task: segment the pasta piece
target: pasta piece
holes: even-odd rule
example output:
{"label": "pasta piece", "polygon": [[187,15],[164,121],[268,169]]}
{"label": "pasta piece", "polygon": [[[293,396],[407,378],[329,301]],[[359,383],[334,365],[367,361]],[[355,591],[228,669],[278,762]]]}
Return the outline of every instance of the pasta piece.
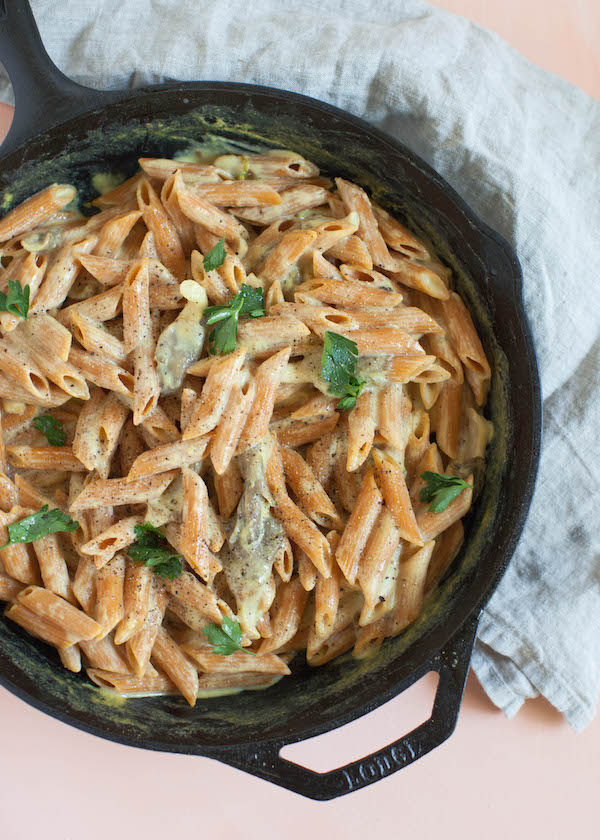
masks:
{"label": "pasta piece", "polygon": [[176,229],[164,208],[158,196],[147,179],[142,178],[137,186],[136,194],[139,208],[142,212],[145,225],[153,234],[160,260],[173,275],[176,279],[183,280],[185,275],[185,255]]}
{"label": "pasta piece", "polygon": [[364,463],[369,455],[373,444],[376,422],[373,416],[372,395],[370,391],[364,391],[359,396],[355,406],[348,416],[348,448],[346,466],[347,472],[354,472]]}
{"label": "pasta piece", "polygon": [[153,577],[153,570],[145,565],[134,562],[128,559],[125,564],[123,590],[123,616],[116,628],[115,635],[115,644],[120,645],[127,641],[141,629],[148,616],[150,599]]}
{"label": "pasta piece", "polygon": [[424,266],[404,257],[400,254],[394,254],[395,267],[392,267],[390,276],[393,281],[417,290],[438,300],[446,300],[450,294],[448,287],[440,275]]}
{"label": "pasta piece", "polygon": [[300,503],[311,519],[319,526],[330,528],[341,528],[342,522],[338,513],[330,498],[319,483],[310,467],[300,454],[286,447],[279,447],[286,479]]}
{"label": "pasta piece", "polygon": [[364,478],[358,498],[342,534],[341,540],[335,554],[336,560],[345,578],[351,584],[355,584],[361,555],[373,526],[379,515],[383,499],[373,477],[373,473],[370,469]]}
{"label": "pasta piece", "polygon": [[317,569],[326,578],[331,574],[331,555],[329,544],[324,536],[310,520],[286,494],[279,494],[276,499],[276,505],[271,512],[281,522],[289,539],[302,549]]}
{"label": "pasta piece", "polygon": [[138,425],[155,409],[160,391],[160,386],[154,361],[154,350],[151,329],[147,261],[143,260],[132,268],[124,282],[123,311],[123,323],[125,347],[132,354],[134,371],[133,419],[134,425]]}
{"label": "pasta piece", "polygon": [[425,586],[426,591],[432,589],[440,580],[451,565],[461,548],[464,541],[464,528],[461,520],[458,520],[438,536],[427,571]]}
{"label": "pasta piece", "polygon": [[400,565],[397,586],[397,597],[398,605],[389,618],[389,631],[393,636],[400,632],[417,618],[421,612],[425,591],[425,585],[428,568],[435,545],[434,540],[429,540],[409,558],[402,561]]}
{"label": "pasta piece", "polygon": [[33,543],[33,547],[39,566],[44,587],[67,600],[72,601],[71,586],[68,569],[57,534],[50,534],[40,538]]}
{"label": "pasta piece", "polygon": [[183,433],[183,441],[206,434],[215,428],[227,404],[232,387],[235,383],[246,357],[246,351],[242,348],[229,355],[219,359],[210,369],[199,399],[191,419]]}
{"label": "pasta piece", "polygon": [[124,343],[90,318],[78,312],[73,312],[71,316],[71,332],[80,344],[90,353],[105,356],[117,365],[126,365],[128,356]]}
{"label": "pasta piece", "polygon": [[97,386],[125,396],[133,402],[135,383],[134,376],[128,371],[113,362],[108,358],[96,353],[88,353],[73,346],[70,352],[69,359],[72,365],[82,373],[87,381]]}
{"label": "pasta piece", "polygon": [[115,673],[122,674],[128,674],[129,670],[128,665],[115,644],[111,634],[95,640],[81,642],[79,645],[89,665]]}
{"label": "pasta piece", "polygon": [[164,674],[160,674],[154,668],[154,673],[140,677],[128,674],[117,673],[95,668],[88,668],[86,672],[90,680],[100,688],[112,689],[122,696],[137,697],[148,697],[168,695],[177,693],[177,689],[174,683]]}
{"label": "pasta piece", "polygon": [[277,312],[275,314],[248,321],[240,325],[238,329],[238,345],[245,350],[249,356],[260,357],[271,355],[275,352],[289,346],[293,347],[298,344],[310,334],[308,327],[296,318],[287,316],[277,317]]}
{"label": "pasta piece", "polygon": [[[305,324],[312,330],[316,332],[320,330],[327,329],[335,331],[355,329],[359,326],[352,313],[339,311],[331,307],[316,305],[283,302],[273,307],[273,314],[280,315],[292,316]],[[308,329],[303,335],[297,336],[301,338],[308,334]]]}
{"label": "pasta piece", "polygon": [[315,588],[315,613],[313,625],[310,630],[307,645],[307,659],[311,659],[322,646],[332,632],[338,610],[340,595],[340,576],[339,569],[334,569],[330,578],[326,579],[321,576],[317,577]]}
{"label": "pasta piece", "polygon": [[356,632],[354,626],[348,624],[348,626],[329,637],[311,657],[308,661],[309,666],[316,667],[322,665],[341,655],[352,648],[356,639]]}
{"label": "pasta piece", "polygon": [[50,390],[48,380],[36,364],[30,359],[28,354],[10,338],[5,338],[4,340],[0,339],[0,372],[4,373],[24,394],[28,394],[39,400],[48,400],[50,396]]}
{"label": "pasta piece", "polygon": [[237,209],[233,211],[237,217],[253,224],[267,226],[284,217],[292,216],[299,212],[325,203],[329,194],[325,188],[313,185],[300,185],[286,190],[280,194],[281,203],[277,206]]}
{"label": "pasta piece", "polygon": [[395,261],[391,256],[379,229],[369,198],[363,189],[356,185],[341,178],[336,178],[335,182],[347,213],[354,211],[359,215],[360,223],[357,234],[366,245],[374,264],[392,272],[395,267]]}
{"label": "pasta piece", "polygon": [[[169,216],[177,232],[178,237],[185,254],[189,254],[194,249],[195,243],[195,231],[194,224],[182,211],[180,207],[177,195],[179,191],[185,188],[181,170],[177,170],[166,179],[161,190],[160,197],[162,204]],[[147,234],[152,236],[152,242],[154,242],[154,237],[150,230]],[[146,257],[151,255],[143,253]]]}
{"label": "pasta piece", "polygon": [[221,474],[215,470],[213,477],[214,485],[218,501],[219,511],[222,519],[229,519],[236,507],[242,495],[243,489],[243,483],[239,467],[236,460],[232,460],[226,470]]}
{"label": "pasta piece", "polygon": [[186,560],[202,579],[208,581],[211,575],[207,542],[208,494],[203,479],[189,468],[185,467],[182,469],[183,487],[183,514],[180,538],[180,550]]}
{"label": "pasta piece", "polygon": [[273,608],[274,614],[271,621],[272,627],[272,634],[270,638],[264,639],[261,643],[258,651],[260,655],[278,650],[295,635],[299,627],[308,594],[301,584],[298,578],[295,578],[279,590],[281,594]]}
{"label": "pasta piece", "polygon": [[409,398],[405,395],[404,390],[399,384],[392,382],[382,388],[379,393],[377,426],[379,434],[389,443],[400,452],[404,452],[411,429],[409,422],[412,406]]}
{"label": "pasta piece", "polygon": [[350,235],[346,239],[334,244],[326,251],[327,256],[341,261],[341,262],[358,266],[369,270],[373,268],[373,261],[368,249],[363,240],[356,235]]}
{"label": "pasta piece", "polygon": [[225,605],[219,601],[215,593],[197,579],[193,574],[184,571],[178,578],[172,581],[167,580],[165,585],[170,593],[188,605],[194,608],[214,621],[221,622],[224,612]]}
{"label": "pasta piece", "polygon": [[437,399],[430,411],[431,430],[435,433],[437,446],[451,459],[456,459],[462,412],[462,403],[461,399],[463,386],[454,384],[451,380],[441,386]]}
{"label": "pasta piece", "polygon": [[163,627],[159,627],[152,651],[152,658],[174,683],[190,705],[195,706],[198,690],[198,674],[196,669],[187,658],[181,649]]}
{"label": "pasta piece", "polygon": [[147,672],[155,640],[164,617],[168,598],[164,585],[157,581],[156,576],[152,583],[150,594],[147,618],[139,631],[130,637],[126,643],[126,648],[128,660],[135,675],[140,678]]}
{"label": "pasta piece", "polygon": [[[417,522],[424,541],[428,541],[432,540],[466,514],[470,508],[473,494],[472,490],[464,489],[446,508],[443,512],[435,513],[428,510],[420,511],[417,515]],[[473,485],[473,477],[472,475],[466,480],[469,484]]]}
{"label": "pasta piece", "polygon": [[172,175],[179,171],[182,176],[191,183],[220,183],[220,178],[217,169],[212,165],[176,160],[156,158],[139,158],[138,162],[144,173],[150,177],[159,181],[166,181]]}
{"label": "pasta piece", "polygon": [[275,176],[284,176],[294,179],[303,179],[320,174],[317,166],[297,153],[289,150],[272,149],[263,154],[251,154],[242,156],[230,155],[219,156],[214,162],[214,166],[226,171],[227,177],[236,178],[240,176],[244,170],[244,165],[248,166],[246,171],[259,179]]}
{"label": "pasta piece", "polygon": [[247,230],[229,214],[222,211],[206,200],[185,189],[176,192],[180,207],[185,216],[207,229],[219,237],[224,237],[226,241],[234,244],[247,237]]}
{"label": "pasta piece", "polygon": [[[16,279],[22,289],[29,285],[29,290],[30,306],[35,299],[37,292],[44,277],[48,266],[49,261],[47,256],[34,253],[30,253],[25,259],[16,274]],[[23,324],[23,320],[20,316],[3,311],[0,315],[0,325],[5,333],[12,331],[18,326]],[[8,289],[8,282],[10,278],[7,274],[8,269],[6,269],[2,277],[2,282],[4,289]]]}
{"label": "pasta piece", "polygon": [[63,665],[66,669],[74,673],[79,673],[81,670],[81,653],[79,645],[75,644],[67,648],[58,649],[59,656]]}
{"label": "pasta piece", "polygon": [[207,436],[202,437],[195,437],[189,440],[179,440],[173,443],[168,443],[143,452],[134,461],[127,476],[126,482],[131,485],[137,482],[147,480],[152,476],[159,480],[162,474],[172,474],[173,469],[190,465],[201,461],[204,456],[209,440]]}
{"label": "pasta piece", "polygon": [[29,609],[18,601],[12,604],[5,610],[4,615],[25,629],[31,634],[53,645],[59,649],[66,649],[77,643],[80,637],[69,628],[57,625]]}
{"label": "pasta piece", "polygon": [[282,202],[279,195],[270,185],[252,180],[241,181],[206,183],[187,183],[187,188],[193,195],[221,207],[248,207],[278,205]]}
{"label": "pasta piece", "polygon": [[74,641],[89,640],[96,638],[100,635],[102,629],[98,623],[64,599],[46,589],[31,585],[21,591],[18,596],[18,602],[32,612],[58,627],[63,628],[74,637]]}
{"label": "pasta piece", "polygon": [[307,248],[313,244],[317,238],[317,232],[309,230],[299,230],[285,233],[280,242],[275,246],[266,259],[260,271],[259,276],[267,289],[274,281],[283,281],[287,274]]}
{"label": "pasta piece", "polygon": [[[338,431],[335,427],[320,436],[306,449],[306,460],[312,470],[315,477],[323,487],[327,487],[331,477],[339,443],[339,435]],[[280,438],[281,443],[285,442]]]}
{"label": "pasta piece", "polygon": [[256,655],[240,650],[228,656],[221,656],[213,653],[211,649],[206,647],[201,640],[192,640],[181,645],[182,650],[197,664],[202,672],[223,674],[246,673],[289,674],[290,670],[286,663],[275,654],[267,653]]}
{"label": "pasta piece", "polygon": [[485,401],[491,373],[490,367],[470,314],[459,295],[453,291],[442,306],[449,334],[453,344],[465,368],[465,375],[473,391],[478,405],[482,405]]}
{"label": "pasta piece", "polygon": [[6,448],[8,460],[12,466],[24,469],[43,470],[66,470],[72,472],[84,471],[85,467],[74,454],[70,447],[62,446],[12,446]]}
{"label": "pasta piece", "polygon": [[27,585],[6,575],[0,574],[0,601],[14,601],[21,590]]}
{"label": "pasta piece", "polygon": [[307,281],[296,287],[295,294],[296,300],[301,303],[308,303],[316,301],[332,305],[340,305],[349,307],[364,306],[373,306],[396,307],[402,303],[403,296],[398,292],[383,288],[371,286],[369,283],[350,279],[323,279],[315,276],[312,280]]}
{"label": "pasta piece", "polygon": [[335,429],[340,416],[337,412],[333,414],[322,418],[318,417],[304,420],[295,420],[285,421],[280,424],[274,424],[273,428],[281,444],[290,447],[297,447],[320,440]]}
{"label": "pasta piece", "polygon": [[386,506],[394,520],[401,538],[411,543],[421,546],[423,543],[402,469],[392,458],[381,453],[378,449],[373,449],[373,455],[377,477],[381,486],[383,496]]}
{"label": "pasta piece", "polygon": [[67,244],[59,251],[53,264],[46,272],[40,287],[29,310],[29,315],[46,312],[51,309],[61,306],[76,280],[81,269],[79,259],[81,255],[91,253],[97,241],[96,235],[91,235],[74,244]]}
{"label": "pasta piece", "polygon": [[81,553],[93,557],[96,568],[101,569],[114,558],[117,553],[127,548],[136,540],[135,531],[135,526],[144,523],[144,518],[140,516],[132,516],[120,520],[99,533],[82,545],[80,549]]}
{"label": "pasta piece", "polygon": [[385,506],[381,511],[377,520],[373,527],[360,561],[357,578],[365,599],[366,605],[370,610],[374,609],[380,595],[384,574],[400,544],[400,532],[389,509]]}
{"label": "pasta piece", "polygon": [[409,258],[416,259],[427,260],[431,258],[431,255],[425,246],[409,231],[381,207],[373,202],[372,204],[373,212],[378,223],[379,229],[387,245],[395,251],[400,253]]}
{"label": "pasta piece", "polygon": [[238,444],[238,453],[257,444],[266,435],[273,411],[277,390],[283,370],[290,356],[290,347],[281,350],[269,358],[258,367],[255,377],[255,383],[256,387],[254,399]]}
{"label": "pasta piece", "polygon": [[69,185],[53,184],[20,204],[7,213],[0,222],[0,242],[4,242],[12,237],[17,236],[43,223],[68,204],[76,197],[76,189]]}
{"label": "pasta piece", "polygon": [[80,557],[76,572],[72,584],[72,590],[74,596],[87,614],[90,615],[94,614],[96,597],[95,584],[95,579],[96,571],[95,566],[91,558],[87,557]]}
{"label": "pasta piece", "polygon": [[94,255],[104,257],[115,257],[117,253],[133,227],[142,215],[140,211],[133,211],[108,220],[103,226],[100,231],[96,245],[94,249]]}
{"label": "pasta piece", "polygon": [[158,475],[153,475],[130,481],[125,478],[92,480],[70,504],[70,511],[76,512],[109,504],[115,505],[128,504],[134,504],[140,502],[147,502],[162,495],[175,476],[175,469]]}
{"label": "pasta piece", "polygon": [[113,558],[99,568],[96,575],[96,621],[101,625],[103,637],[112,631],[122,619],[124,614],[124,585],[126,564],[125,557],[117,553]]}
{"label": "pasta piece", "polygon": [[[237,383],[232,386],[228,401],[211,441],[210,454],[211,461],[216,474],[223,477],[229,470],[238,445],[241,434],[246,422],[255,397],[255,381],[252,380],[240,387]],[[220,482],[221,492],[226,493],[226,483]],[[219,497],[219,505],[222,510],[221,497],[217,488],[217,493]],[[229,504],[224,503],[224,507],[229,508]]]}

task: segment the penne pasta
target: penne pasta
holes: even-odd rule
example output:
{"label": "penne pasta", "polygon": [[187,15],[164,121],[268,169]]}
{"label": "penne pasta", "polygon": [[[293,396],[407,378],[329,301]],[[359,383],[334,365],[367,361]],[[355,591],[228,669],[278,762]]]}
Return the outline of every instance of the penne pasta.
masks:
{"label": "penne pasta", "polygon": [[[214,154],[204,149],[179,159],[140,157],[140,171],[91,202],[100,211],[86,219],[68,206],[77,194],[73,186],[54,184],[0,218],[3,293],[29,287],[29,310],[0,312],[0,592],[8,619],[56,648],[64,668],[121,697],[180,695],[193,707],[197,698],[269,687],[290,673],[289,660],[302,651],[310,667],[323,665],[347,651],[364,658],[419,617],[426,595],[447,573],[461,549],[475,484],[479,488],[493,427],[484,410],[492,372],[471,316],[451,273],[429,244],[373,200],[360,184],[320,176],[317,165],[290,149]],[[14,525],[45,507],[77,518],[72,532],[43,534],[30,543],[13,542]],[[468,477],[467,485],[454,481],[455,497],[435,489],[453,477]]]}

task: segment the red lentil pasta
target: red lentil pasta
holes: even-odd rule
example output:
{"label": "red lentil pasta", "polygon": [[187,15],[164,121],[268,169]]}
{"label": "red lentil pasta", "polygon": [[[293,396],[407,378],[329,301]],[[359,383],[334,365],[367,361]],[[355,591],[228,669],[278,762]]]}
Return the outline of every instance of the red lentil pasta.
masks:
{"label": "red lentil pasta", "polygon": [[[290,658],[304,653],[310,665],[321,665],[350,650],[358,658],[375,653],[384,638],[400,633],[420,615],[426,593],[436,585],[460,549],[475,484],[480,482],[493,425],[483,416],[491,371],[470,314],[453,286],[452,273],[423,242],[379,206],[356,183],[322,177],[314,164],[289,150],[227,155],[195,162],[144,158],[139,174],[94,201],[99,212],[88,219],[71,209],[75,188],[53,184],[0,219],[0,387],[2,435],[0,455],[0,600],[6,602],[5,616],[57,649],[64,668],[86,672],[95,684],[129,697],[179,693],[193,706],[197,697],[267,687],[289,673]],[[30,518],[71,524],[14,537]]]}

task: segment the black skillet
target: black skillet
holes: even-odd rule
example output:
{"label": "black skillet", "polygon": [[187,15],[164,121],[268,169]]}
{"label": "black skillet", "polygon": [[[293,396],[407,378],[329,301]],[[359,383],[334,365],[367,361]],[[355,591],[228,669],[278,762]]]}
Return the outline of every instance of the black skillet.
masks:
{"label": "black skillet", "polygon": [[[533,490],[541,435],[540,391],[535,355],[522,301],[522,277],[517,257],[508,244],[476,217],[457,194],[436,172],[400,143],[361,120],[331,106],[297,94],[253,85],[215,82],[162,85],[133,91],[101,92],[79,86],[60,73],[45,52],[26,0],[0,0],[0,56],[12,79],[16,101],[15,121],[0,153],[0,204],[4,211],[53,181],[76,183],[85,199],[93,194],[89,181],[95,172],[109,170],[128,175],[135,169],[137,156],[169,156],[189,143],[215,134],[243,147],[262,145],[296,149],[328,171],[358,181],[417,232],[430,236],[443,259],[454,268],[458,288],[471,307],[495,374],[488,411],[496,426],[484,488],[467,520],[465,547],[420,619],[401,636],[385,642],[379,655],[371,661],[355,661],[349,657],[314,670],[299,661],[292,674],[264,693],[249,692],[216,700],[200,700],[192,710],[180,698],[136,699],[116,705],[80,675],[65,672],[52,650],[0,618],[0,683],[28,703],[63,721],[100,737],[143,748],[208,756],[314,799],[327,800],[364,787],[401,769],[443,742],[455,728],[479,617],[506,568],[523,526]],[[280,757],[282,747],[341,726],[388,701],[431,670],[440,676],[431,718],[415,730],[365,758],[326,773],[316,773]]]}

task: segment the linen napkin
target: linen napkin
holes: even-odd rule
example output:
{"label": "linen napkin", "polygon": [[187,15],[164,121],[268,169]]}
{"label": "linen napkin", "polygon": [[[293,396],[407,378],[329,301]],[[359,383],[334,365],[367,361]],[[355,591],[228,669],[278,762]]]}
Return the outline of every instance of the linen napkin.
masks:
{"label": "linen napkin", "polygon": [[[511,717],[527,698],[542,694],[580,731],[592,720],[600,684],[600,433],[600,341],[600,310],[597,260],[600,253],[600,104],[573,86],[527,62],[500,38],[464,20],[417,0],[379,0],[373,2],[294,0],[152,0],[100,0],[94,4],[73,0],[32,0],[32,7],[49,55],[68,76],[90,87],[113,88],[173,80],[231,80],[270,85],[304,93],[351,111],[400,139],[429,162],[455,187],[476,213],[515,246],[523,266],[525,300],[536,343],[542,379],[545,431],[540,471],[529,520],[508,571],[482,618],[472,666],[491,699]],[[6,102],[10,94],[6,82],[0,89]]]}

